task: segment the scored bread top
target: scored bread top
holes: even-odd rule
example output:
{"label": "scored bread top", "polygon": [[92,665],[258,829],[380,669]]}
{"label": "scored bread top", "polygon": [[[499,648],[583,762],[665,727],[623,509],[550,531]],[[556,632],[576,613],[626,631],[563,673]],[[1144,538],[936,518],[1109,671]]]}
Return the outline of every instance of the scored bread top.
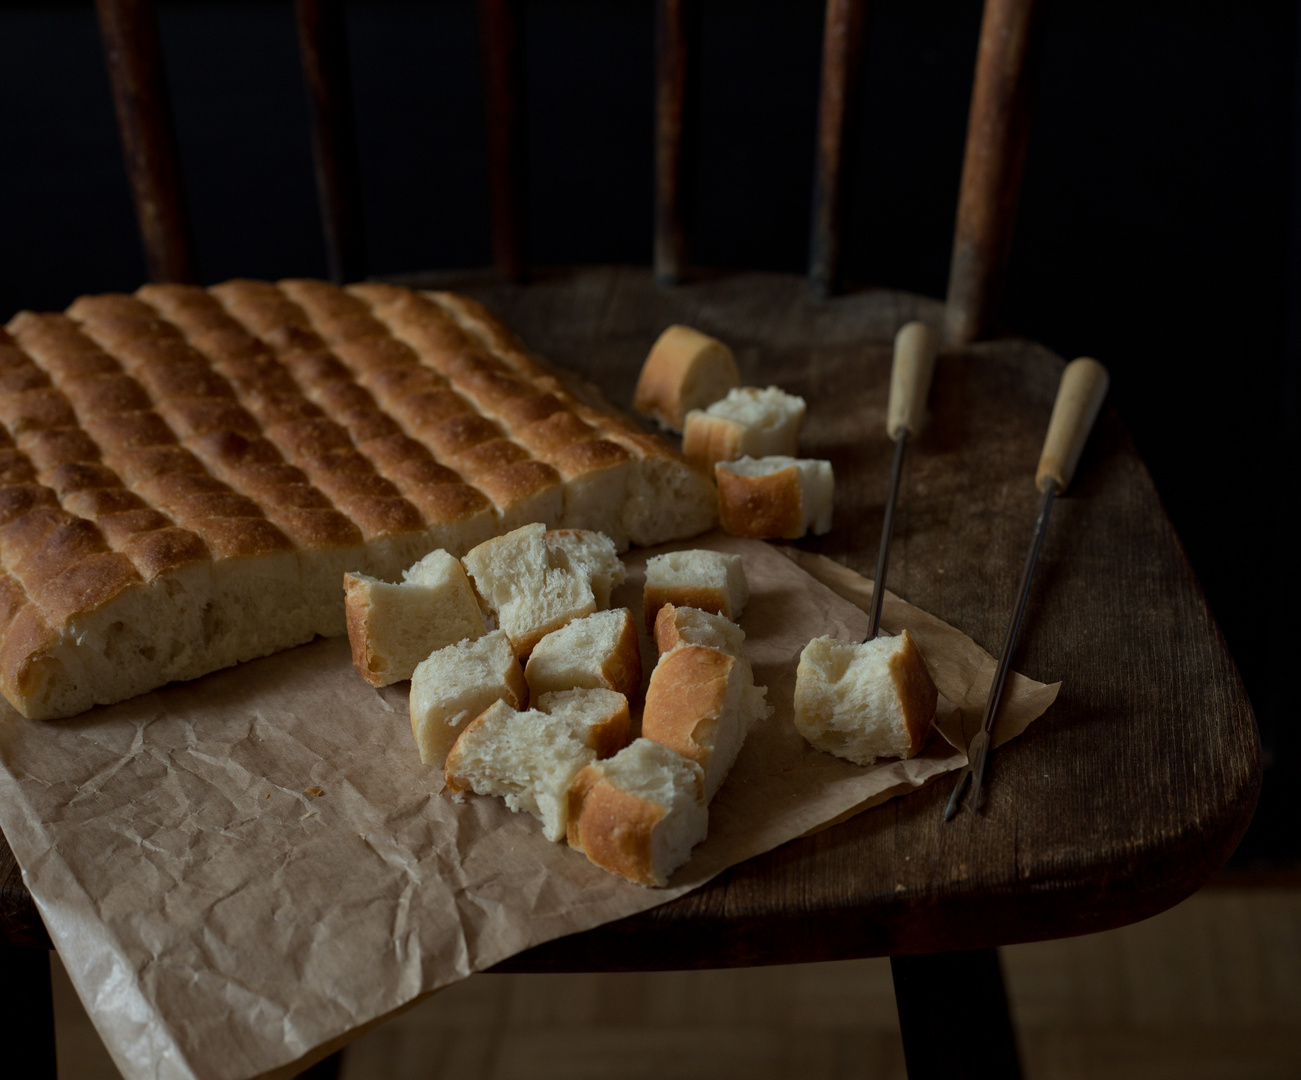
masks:
{"label": "scored bread top", "polygon": [[[558,527],[604,527],[620,546],[698,533],[714,522],[713,488],[676,453],[628,420],[579,397],[558,374],[534,358],[480,305],[456,296],[372,283],[340,289],[319,281],[280,282],[232,281],[217,286],[145,285],[136,293],[81,297],[63,314],[19,313],[0,334],[0,692],[29,717],[63,716],[343,629],[342,572],[353,569],[389,579],[434,547],[460,554],[485,539],[534,520]],[[672,496],[671,513],[654,510]]]}

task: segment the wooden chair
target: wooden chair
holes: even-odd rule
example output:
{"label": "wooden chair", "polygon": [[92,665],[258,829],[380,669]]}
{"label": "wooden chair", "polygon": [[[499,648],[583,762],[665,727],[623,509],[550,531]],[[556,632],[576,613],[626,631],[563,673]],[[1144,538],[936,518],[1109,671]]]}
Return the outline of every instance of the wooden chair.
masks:
{"label": "wooden chair", "polygon": [[[1112,410],[1104,412],[1072,489],[1056,509],[1016,656],[1017,669],[1064,685],[1048,716],[993,758],[985,811],[941,821],[952,782],[942,782],[734,868],[698,891],[642,915],[532,949],[496,969],[515,972],[697,968],[891,956],[909,1075],[1016,1075],[1018,1062],[995,950],[999,945],[1096,932],[1151,916],[1191,894],[1223,864],[1247,827],[1260,785],[1259,747],[1251,709],[1192,571],[1124,426]],[[1037,0],[985,0],[946,304],[884,289],[836,296],[842,216],[841,161],[862,40],[863,0],[828,0],[808,281],[775,274],[692,275],[683,205],[683,139],[693,58],[685,0],[658,0],[654,272],[598,267],[529,273],[523,209],[522,61],[515,0],[479,0],[487,85],[490,204],[496,276],[455,282],[494,306],[522,338],[602,385],[616,402],[630,400],[640,348],[669,321],[694,323],[759,356],[753,381],[777,383],[810,399],[806,453],[832,459],[837,475],[837,528],[804,546],[871,574],[891,453],[885,437],[853,419],[883,414],[892,333],[911,317],[944,327],[949,344],[939,361],[931,403],[934,420],[910,454],[889,585],[993,651],[1001,640],[1038,497],[1031,480],[1062,362],[1043,346],[993,334],[1028,133]],[[190,280],[194,267],[153,11],[149,0],[97,0],[150,275],[156,280]],[[362,276],[365,264],[340,0],[296,0],[304,66],[313,106],[313,142],[331,273],[338,282]],[[49,942],[6,847],[0,850],[0,939],[30,987],[38,986]],[[48,1041],[48,1009],[33,990],[6,1014]],[[584,300],[594,294],[615,299],[596,328]]]}

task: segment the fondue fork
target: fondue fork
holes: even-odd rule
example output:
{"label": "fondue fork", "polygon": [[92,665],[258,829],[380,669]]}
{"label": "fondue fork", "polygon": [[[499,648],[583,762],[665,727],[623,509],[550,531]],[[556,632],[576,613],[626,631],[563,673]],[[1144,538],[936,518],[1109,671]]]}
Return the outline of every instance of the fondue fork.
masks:
{"label": "fondue fork", "polygon": [[1106,369],[1095,359],[1079,358],[1067,365],[1063,373],[1035,477],[1036,485],[1042,497],[1034,532],[1023,568],[1013,609],[980,727],[968,749],[968,762],[959,773],[955,787],[944,812],[944,820],[951,820],[957,813],[969,781],[972,788],[971,809],[978,812],[982,803],[984,774],[989,753],[991,733],[1001,698],[1012,653],[1016,643],[1031,581],[1054,500],[1068,486],[1107,391],[1109,379]]}
{"label": "fondue fork", "polygon": [[870,641],[878,636],[895,510],[907,441],[921,426],[934,369],[936,350],[936,337],[924,323],[914,321],[906,324],[897,332],[895,339],[887,417],[887,435],[896,442],[886,504],[869,616],[869,627],[865,641]]}

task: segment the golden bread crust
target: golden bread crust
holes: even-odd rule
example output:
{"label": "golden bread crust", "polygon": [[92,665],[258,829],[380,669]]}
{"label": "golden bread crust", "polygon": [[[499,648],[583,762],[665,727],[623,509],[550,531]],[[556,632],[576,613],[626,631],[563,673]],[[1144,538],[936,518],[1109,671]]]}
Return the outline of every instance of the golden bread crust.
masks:
{"label": "golden bread crust", "polygon": [[579,773],[569,792],[568,842],[570,847],[584,852],[590,861],[608,871],[640,884],[651,886],[663,884],[655,875],[652,855],[654,830],[666,813],[666,808],[618,788],[606,780],[598,767],[588,766]]}
{"label": "golden bread crust", "polygon": [[903,713],[904,723],[908,733],[909,747],[904,757],[912,757],[920,751],[925,743],[936,710],[938,691],[929,673],[920,650],[906,629],[901,634],[902,644],[898,652],[890,657],[889,670],[896,687]]}
{"label": "golden bread crust", "polygon": [[802,492],[798,470],[794,465],[763,476],[745,476],[720,466],[714,471],[718,488],[720,523],[725,531],[737,536],[765,539],[782,538],[795,539],[804,535]]}
{"label": "golden bread crust", "polygon": [[707,773],[713,748],[710,736],[723,712],[727,696],[729,675],[737,659],[718,650],[698,645],[685,645],[662,656],[653,672],[646,694],[642,724],[642,735],[674,750],[699,764]]}
{"label": "golden bread crust", "polygon": [[731,461],[741,456],[740,445],[743,431],[736,422],[729,419],[709,415],[700,411],[694,411],[686,417],[683,436],[683,452],[685,457],[699,468],[710,469],[719,461]]}
{"label": "golden bread crust", "polygon": [[708,385],[716,387],[718,397],[724,396],[730,388],[740,385],[740,375],[730,350],[721,342],[686,326],[674,325],[666,329],[655,342],[642,368],[634,396],[634,410],[675,431],[681,431],[686,414],[691,408],[709,404],[716,398],[711,394],[708,401],[698,398],[697,385]]}

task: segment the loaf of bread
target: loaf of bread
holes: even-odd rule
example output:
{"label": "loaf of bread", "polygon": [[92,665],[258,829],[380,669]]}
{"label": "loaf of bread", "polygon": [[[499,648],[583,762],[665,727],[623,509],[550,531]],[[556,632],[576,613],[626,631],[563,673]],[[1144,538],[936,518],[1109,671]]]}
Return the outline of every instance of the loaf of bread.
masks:
{"label": "loaf of bread", "polygon": [[443,765],[448,752],[465,725],[496,701],[503,701],[513,709],[524,709],[529,701],[529,693],[523,673],[507,635],[500,629],[473,640],[467,640],[439,649],[415,667],[411,683],[409,708],[412,728],[422,763]]}
{"label": "loaf of bread", "polygon": [[688,859],[691,849],[706,837],[708,821],[704,774],[699,765],[661,744],[642,737],[611,758],[588,765],[577,775],[569,791],[568,840],[570,847],[583,851],[591,862],[630,881],[647,886],[665,886],[672,873]]}
{"label": "loaf of bread", "polygon": [[742,381],[731,351],[724,343],[686,326],[674,325],[664,331],[654,344],[643,365],[634,396],[634,410],[675,431],[681,431],[687,414],[691,409],[702,409],[723,397]]}
{"label": "loaf of bread", "polygon": [[555,842],[566,839],[570,788],[580,770],[600,757],[614,754],[628,742],[629,720],[627,701],[622,696],[606,690],[577,690],[550,696],[549,713],[536,708],[521,712],[498,700],[465,727],[447,755],[444,772],[445,785],[456,798],[466,791],[502,797],[513,812],[526,811],[541,820],[546,837]]}
{"label": "loaf of bread", "polygon": [[672,604],[717,613],[734,620],[739,619],[750,596],[741,556],[701,548],[653,556],[647,560],[643,600],[647,628],[653,628],[658,611],[664,604]]}
{"label": "loaf of bread", "polygon": [[716,462],[734,460],[743,456],[760,457],[776,455],[797,456],[799,432],[807,408],[804,399],[771,386],[765,389],[741,387],[730,390],[726,396],[702,410],[697,409],[687,413],[683,435],[683,451],[688,460],[703,468],[711,470]]}
{"label": "loaf of bread", "polygon": [[897,637],[879,637],[864,643],[847,642],[829,637],[813,638],[801,653],[794,700],[796,729],[816,748],[865,766],[883,757],[909,758],[923,747],[936,711],[938,693],[919,649],[906,630]]}
{"label": "loaf of bread", "polygon": [[480,542],[528,523],[603,530],[621,547],[696,535],[717,520],[714,484],[679,455],[536,359],[480,305],[455,296],[371,283],[341,289],[315,281],[234,281],[210,288],[149,284],[135,294],[82,297],[63,314],[19,313],[0,334],[0,692],[28,717],[61,717],[326,635],[345,633],[342,576],[348,570],[388,581],[434,548],[461,555]]}
{"label": "loaf of bread", "polygon": [[720,509],[720,522],[725,530],[733,535],[764,539],[796,539],[811,531],[820,536],[831,529],[834,479],[830,461],[771,456],[757,459],[745,457],[733,462],[718,462],[715,467]]}
{"label": "loaf of bread", "polygon": [[625,608],[597,612],[575,620],[542,638],[532,651],[524,671],[531,695],[535,700],[542,694],[573,688],[601,688],[617,691],[632,700],[640,688],[642,670],[637,630],[631,612]]}
{"label": "loaf of bread", "polygon": [[459,560],[439,548],[402,573],[402,582],[393,585],[364,574],[344,574],[346,624],[355,668],[371,685],[379,687],[410,678],[417,665],[432,653],[448,645],[482,636],[488,631],[474,591]]}
{"label": "loaf of bread", "polygon": [[698,645],[684,645],[663,654],[653,670],[646,694],[642,724],[642,736],[661,743],[699,764],[704,769],[706,798],[711,801],[732,766],[751,728],[769,714],[764,688],[755,686],[740,660],[720,650]]}

